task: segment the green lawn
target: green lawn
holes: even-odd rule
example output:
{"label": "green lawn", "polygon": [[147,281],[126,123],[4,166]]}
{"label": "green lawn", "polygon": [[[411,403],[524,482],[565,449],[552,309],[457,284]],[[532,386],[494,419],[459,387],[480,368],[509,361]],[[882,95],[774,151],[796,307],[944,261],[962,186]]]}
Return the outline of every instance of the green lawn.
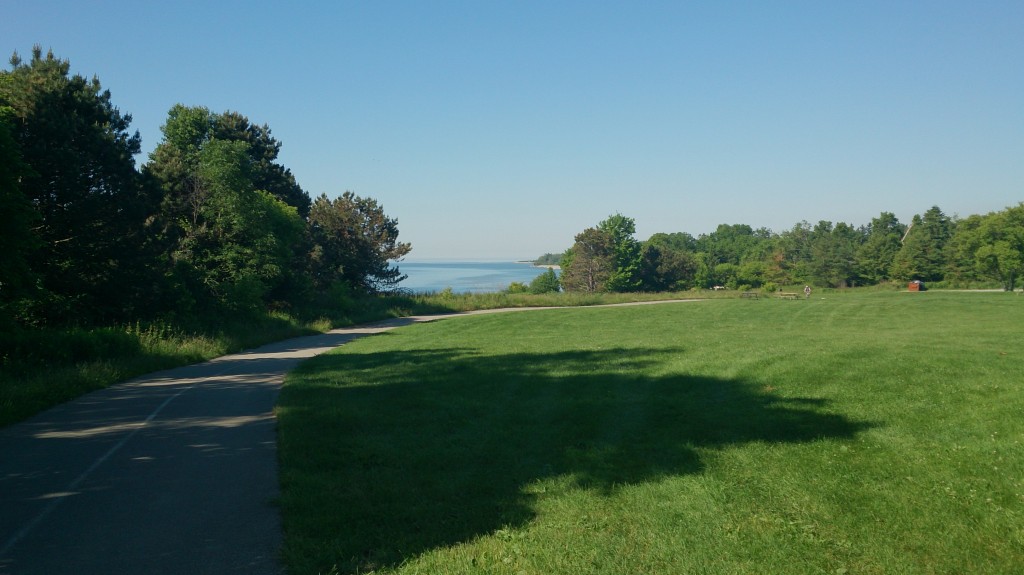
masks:
{"label": "green lawn", "polygon": [[1024,298],[1005,293],[831,293],[808,300],[722,300],[615,308],[584,308],[464,317],[413,326],[354,342],[304,365],[287,380],[278,409],[286,563],[291,573],[671,574],[694,573],[1020,573],[1024,560]]}

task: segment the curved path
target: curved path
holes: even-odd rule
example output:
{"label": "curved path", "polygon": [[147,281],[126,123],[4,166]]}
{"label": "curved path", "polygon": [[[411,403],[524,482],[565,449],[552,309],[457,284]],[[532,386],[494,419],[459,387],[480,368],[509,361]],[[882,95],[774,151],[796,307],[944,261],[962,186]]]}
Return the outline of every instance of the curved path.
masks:
{"label": "curved path", "polygon": [[[274,405],[285,374],[303,360],[357,338],[405,325],[463,314],[402,318],[365,326],[334,330],[326,334],[293,339],[198,364],[152,374],[81,397],[0,431],[0,575],[73,573],[83,575],[216,573],[281,574],[277,555],[282,539],[279,514],[274,504],[278,489]],[[536,308],[519,308],[478,312],[516,311]]]}
{"label": "curved path", "polygon": [[239,573],[281,573],[276,554],[281,542],[280,521],[274,502],[278,490],[274,406],[284,375],[299,362],[361,336],[432,318],[407,318],[284,341],[199,364],[160,372],[89,394],[0,431],[0,574]]}

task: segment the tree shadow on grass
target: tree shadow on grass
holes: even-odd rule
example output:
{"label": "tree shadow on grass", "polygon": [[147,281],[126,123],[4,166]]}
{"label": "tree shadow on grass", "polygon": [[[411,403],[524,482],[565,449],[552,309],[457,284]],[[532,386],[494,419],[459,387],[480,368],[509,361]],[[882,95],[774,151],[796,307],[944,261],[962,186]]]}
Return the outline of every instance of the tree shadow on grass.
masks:
{"label": "tree shadow on grass", "polygon": [[868,426],[825,411],[825,399],[778,398],[749,382],[674,374],[651,376],[660,364],[684,351],[671,348],[478,355],[471,349],[422,350],[322,356],[300,368],[301,376],[285,387],[279,400],[280,440],[287,561],[296,572],[325,572],[335,565],[342,574],[391,567],[431,549],[465,542],[505,527],[525,526],[534,516],[532,484],[561,477],[577,487],[609,493],[620,487],[703,471],[700,450],[754,442],[797,443],[826,438],[849,438]]}

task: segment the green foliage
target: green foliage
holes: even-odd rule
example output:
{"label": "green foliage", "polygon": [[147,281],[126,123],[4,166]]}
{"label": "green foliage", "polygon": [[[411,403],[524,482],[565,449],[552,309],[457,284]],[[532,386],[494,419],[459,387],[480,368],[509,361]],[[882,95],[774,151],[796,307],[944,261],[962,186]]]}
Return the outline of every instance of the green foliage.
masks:
{"label": "green foliage", "polygon": [[320,321],[303,321],[279,314],[264,314],[237,322],[217,322],[190,330],[164,323],[139,324],[117,327],[87,328],[15,328],[0,330],[0,427],[26,418],[42,410],[86,393],[143,374],[198,362],[277,340],[326,330],[329,326]]}
{"label": "green foliage", "polygon": [[397,221],[387,217],[376,201],[347,194],[333,201],[324,199],[325,210],[341,213],[341,218],[310,217],[311,201],[289,170],[277,162],[281,146],[266,125],[258,126],[237,112],[215,113],[204,107],[173,106],[162,129],[163,137],[140,172],[133,162],[141,147],[138,133],[128,133],[131,117],[120,113],[98,81],[70,74],[70,64],[35,46],[30,59],[11,58],[11,69],[0,71],[0,207],[4,215],[0,261],[0,329],[68,325],[103,325],[160,319],[190,326],[258,317],[273,309],[317,310],[341,281],[353,292],[372,293],[393,290],[404,276],[390,263],[409,253],[409,244],[397,242]]}
{"label": "green foliage", "polygon": [[663,249],[666,248],[681,252],[696,252],[698,244],[696,239],[689,234],[684,232],[676,232],[672,233],[657,233],[652,235],[644,245],[655,246]]}
{"label": "green foliage", "polygon": [[536,259],[533,263],[534,265],[541,266],[560,265],[564,254],[559,254],[547,253]]}
{"label": "green foliage", "polygon": [[0,331],[7,329],[15,314],[13,307],[17,301],[28,296],[34,283],[34,275],[31,270],[30,262],[39,247],[38,237],[31,231],[38,223],[38,214],[20,189],[19,181],[27,171],[14,137],[14,109],[0,105],[0,212],[4,221],[0,227],[0,275]]}
{"label": "green foliage", "polygon": [[731,289],[736,289],[737,285],[737,275],[739,270],[739,266],[730,262],[715,264],[712,277],[713,277],[715,285],[719,285],[727,287]]}
{"label": "green foliage", "polygon": [[1024,273],[1024,202],[1017,206],[998,213],[993,213],[983,218],[974,232],[976,239],[975,263],[979,272],[1000,282],[1005,290],[1014,291],[1017,279]]}
{"label": "green foliage", "polygon": [[723,263],[739,265],[747,254],[756,249],[771,237],[770,231],[763,229],[754,230],[751,226],[743,224],[730,225],[720,224],[713,233],[700,236],[696,241],[695,249],[703,254],[710,267]]}
{"label": "green foliage", "polygon": [[[144,246],[145,223],[155,210],[155,203],[135,169],[133,156],[140,151],[139,135],[128,131],[132,117],[120,113],[111,101],[110,92],[103,89],[98,79],[69,74],[70,64],[36,46],[28,63],[14,55],[11,70],[0,72],[0,105],[10,106],[2,131],[14,139],[21,162],[9,166],[19,172],[20,195],[7,189],[3,195],[28,200],[34,211],[30,243],[35,244],[28,274],[39,281],[40,291],[32,297],[41,300],[50,296],[60,307],[34,306],[34,321],[98,321],[129,317],[140,290],[134,276],[144,275],[146,266]],[[25,215],[16,218],[16,225],[24,226]],[[5,154],[11,155],[9,140]]]}
{"label": "green foliage", "polygon": [[634,238],[635,230],[635,220],[617,213],[598,223],[597,229],[605,232],[609,235],[613,252],[612,270],[604,287],[609,291],[616,292],[636,291],[641,285],[640,271],[641,263],[640,243]]}
{"label": "green foliage", "polygon": [[[884,212],[867,226],[856,228],[852,224],[820,221],[815,226],[803,221],[778,235],[764,228],[756,230],[746,225],[721,225],[713,232],[695,239],[687,233],[657,233],[641,245],[636,267],[618,265],[623,250],[616,251],[616,239],[629,236],[633,221],[617,214],[595,228],[603,237],[588,229],[577,238],[578,242],[563,257],[563,287],[569,291],[620,290],[624,287],[610,279],[630,277],[639,282],[626,288],[650,291],[673,290],[722,285],[735,289],[741,286],[757,287],[769,282],[778,285],[813,285],[838,288],[885,283],[894,280],[900,285],[911,279],[922,279],[932,284],[966,287],[984,285],[984,281],[997,280],[1005,286],[1020,276],[1016,269],[1015,236],[993,231],[993,224],[986,224],[985,232],[978,231],[984,218],[978,215],[955,221],[934,206],[907,228],[890,213]],[[1017,228],[1003,225],[998,227],[1012,230]],[[584,256],[574,265],[581,252]],[[595,277],[601,281],[586,281]]]}
{"label": "green foliage", "polygon": [[810,240],[811,259],[807,268],[810,273],[812,283],[832,287],[848,287],[857,283],[855,254],[863,241],[863,235],[849,224],[840,222],[834,225],[830,222],[822,221],[813,229]]}
{"label": "green foliage", "polygon": [[311,200],[308,194],[299,186],[290,170],[276,162],[282,144],[271,136],[271,129],[265,124],[260,126],[250,123],[249,119],[239,113],[229,111],[214,116],[212,135],[215,139],[245,142],[251,162],[249,167],[254,188],[265,191],[285,204],[294,208],[301,217],[305,218],[309,215]]}
{"label": "green foliage", "polygon": [[928,282],[942,279],[946,264],[945,247],[952,235],[953,223],[937,206],[933,206],[922,216],[915,216],[910,229],[906,232],[902,247],[894,258],[891,277],[902,281],[919,280]]}
{"label": "green foliage", "polygon": [[654,292],[686,290],[694,287],[698,266],[697,258],[688,247],[693,242],[679,242],[667,234],[656,234],[641,246],[639,275],[641,280],[640,290]]}
{"label": "green foliage", "polygon": [[528,292],[534,294],[540,294],[558,292],[560,289],[560,283],[557,275],[554,269],[550,268],[533,279],[528,286]]}
{"label": "green foliage", "polygon": [[524,283],[520,282],[511,282],[508,286],[504,291],[509,294],[515,294],[530,293],[530,286]]}
{"label": "green foliage", "polygon": [[619,214],[615,214],[600,222],[595,228],[589,228],[576,236],[574,245],[562,258],[561,286],[567,291],[599,292],[603,291],[620,292],[638,291],[643,283],[641,244],[634,238],[635,230],[634,220]]}
{"label": "green foliage", "polygon": [[736,271],[736,283],[754,287],[760,287],[766,280],[768,273],[768,265],[765,261],[758,259],[746,259],[739,267]]}
{"label": "green foliage", "polygon": [[607,285],[615,270],[615,259],[616,255],[613,235],[607,231],[596,228],[588,228],[576,236],[574,245],[563,259],[563,266],[560,282],[563,289],[568,292],[576,291],[590,293],[608,291]]}
{"label": "green foliage", "polygon": [[373,199],[360,197],[348,191],[333,201],[322,195],[315,200],[310,213],[309,224],[313,246],[311,254],[312,277],[317,286],[340,281],[348,282],[353,288],[368,293],[385,293],[394,291],[405,277],[397,267],[392,267],[391,262],[401,260],[411,249],[411,244],[398,242],[398,221],[384,214],[383,207]]}
{"label": "green foliage", "polygon": [[887,280],[895,258],[901,247],[901,239],[906,230],[893,213],[883,212],[878,218],[873,218],[868,228],[865,240],[857,249],[855,255],[857,274],[868,283],[879,283]]}
{"label": "green foliage", "polygon": [[198,297],[218,303],[218,307],[235,313],[252,314],[264,309],[269,291],[283,283],[296,249],[303,236],[304,224],[295,209],[264,191],[253,189],[250,167],[248,146],[245,142],[212,139],[203,143],[195,156],[194,188],[192,214],[180,223],[180,238],[172,256],[180,271],[193,278],[203,289]]}

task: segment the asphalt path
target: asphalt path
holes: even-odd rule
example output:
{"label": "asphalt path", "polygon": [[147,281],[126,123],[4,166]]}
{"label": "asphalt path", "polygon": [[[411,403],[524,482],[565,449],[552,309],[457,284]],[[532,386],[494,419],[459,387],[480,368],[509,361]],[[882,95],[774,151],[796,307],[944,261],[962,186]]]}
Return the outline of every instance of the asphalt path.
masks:
{"label": "asphalt path", "polygon": [[282,538],[279,513],[275,505],[278,489],[274,405],[285,374],[303,360],[336,347],[355,338],[440,316],[407,318],[284,341],[199,364],[156,373],[86,395],[0,431],[0,574],[194,574],[215,573],[282,574],[278,556]]}
{"label": "asphalt path", "polygon": [[[103,575],[241,573],[256,575],[283,573],[278,555],[282,540],[280,517],[275,501],[279,494],[274,407],[285,374],[300,362],[354,339],[409,324],[466,314],[403,318],[284,341],[194,365],[151,374],[86,395],[0,430],[0,575],[45,574]],[[544,308],[518,308],[471,313],[493,313]]]}

